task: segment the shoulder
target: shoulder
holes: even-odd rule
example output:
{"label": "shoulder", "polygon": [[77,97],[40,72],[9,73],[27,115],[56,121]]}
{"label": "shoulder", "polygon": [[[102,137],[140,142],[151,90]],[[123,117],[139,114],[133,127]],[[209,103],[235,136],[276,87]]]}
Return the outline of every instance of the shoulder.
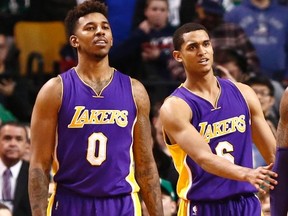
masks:
{"label": "shoulder", "polygon": [[133,78],[129,78],[131,79],[132,90],[134,99],[136,103],[138,110],[144,108],[142,109],[147,109],[147,107],[150,111],[150,102],[148,94],[143,84],[139,81]]}
{"label": "shoulder", "polygon": [[244,83],[229,79],[221,78],[218,77],[217,80],[219,81],[220,85],[231,86],[237,89],[242,92],[242,91],[246,91],[247,89],[251,89],[248,85],[244,84]]}
{"label": "shoulder", "polygon": [[61,76],[57,76],[57,77],[52,78],[45,83],[40,90],[39,94],[40,93],[52,93],[47,95],[48,96],[53,96],[53,93],[59,93],[61,91],[62,93],[62,78],[59,77]]}
{"label": "shoulder", "polygon": [[141,82],[136,79],[132,78],[130,78],[131,80],[132,89],[134,93],[134,96],[138,97],[143,95],[144,93],[144,95],[148,93],[147,92],[144,86]]}
{"label": "shoulder", "polygon": [[183,116],[187,119],[191,119],[192,117],[192,111],[188,104],[182,99],[178,97],[172,96],[170,96],[165,100],[160,109],[160,113],[161,119],[171,119],[178,118],[179,116],[179,115],[183,117]]}
{"label": "shoulder", "polygon": [[262,110],[260,102],[258,98],[258,97],[253,89],[249,86],[245,84],[238,82],[237,81],[236,85],[240,91],[245,100],[247,104],[249,109],[252,116],[260,112],[262,113]]}
{"label": "shoulder", "polygon": [[62,80],[59,75],[56,77],[52,78],[45,83],[40,90],[37,96],[36,103],[36,105],[40,105],[44,107],[51,107],[49,108],[55,107],[59,107],[61,103],[63,87],[62,86]]}
{"label": "shoulder", "polygon": [[249,106],[250,103],[249,102],[257,100],[258,102],[258,98],[256,94],[252,88],[248,85],[240,82],[236,82],[230,81],[235,84],[235,85],[238,89],[244,98],[248,103]]}
{"label": "shoulder", "polygon": [[249,96],[249,94],[254,93],[253,89],[249,86],[246,84],[240,82],[236,82],[230,81],[233,82],[235,85],[240,91],[244,96]]}

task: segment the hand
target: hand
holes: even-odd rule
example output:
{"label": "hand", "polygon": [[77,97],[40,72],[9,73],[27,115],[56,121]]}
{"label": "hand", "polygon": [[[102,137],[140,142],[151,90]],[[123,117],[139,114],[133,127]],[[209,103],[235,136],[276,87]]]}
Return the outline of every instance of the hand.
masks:
{"label": "hand", "polygon": [[142,54],[141,52],[142,60],[145,61],[152,61],[158,59],[160,55],[161,51],[156,45],[147,44],[143,46],[142,47]]}
{"label": "hand", "polygon": [[270,165],[256,168],[257,169],[252,169],[247,178],[248,178],[248,182],[249,182],[254,186],[255,186],[258,191],[265,194],[268,189],[272,190],[274,189],[274,185],[277,185],[278,182],[273,178],[276,178],[278,176],[277,173],[276,173],[271,170],[273,166],[272,162]]}
{"label": "hand", "polygon": [[151,29],[151,28],[148,21],[146,20],[145,20],[141,22],[138,27],[140,29],[147,34],[149,34],[149,33]]}
{"label": "hand", "polygon": [[220,73],[219,75],[220,77],[225,79],[229,79],[233,81],[237,81],[235,79],[226,68],[220,65],[216,65],[215,67],[216,71],[217,69],[219,74]]}

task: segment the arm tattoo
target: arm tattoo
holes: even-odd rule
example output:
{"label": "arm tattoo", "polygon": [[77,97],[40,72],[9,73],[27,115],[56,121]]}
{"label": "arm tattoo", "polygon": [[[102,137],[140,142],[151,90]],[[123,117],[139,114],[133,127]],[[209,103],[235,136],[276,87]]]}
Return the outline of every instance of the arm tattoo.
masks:
{"label": "arm tattoo", "polygon": [[44,174],[46,173],[42,170],[38,168],[34,168],[29,171],[29,197],[31,205],[31,208],[33,215],[42,216],[46,215],[46,211],[48,204],[48,189],[49,183],[48,178],[49,180],[49,174]]}

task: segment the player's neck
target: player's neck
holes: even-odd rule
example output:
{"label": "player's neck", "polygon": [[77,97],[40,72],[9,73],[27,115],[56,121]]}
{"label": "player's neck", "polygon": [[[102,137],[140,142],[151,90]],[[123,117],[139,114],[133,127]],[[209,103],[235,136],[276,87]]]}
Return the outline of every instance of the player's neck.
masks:
{"label": "player's neck", "polygon": [[218,98],[220,90],[218,82],[216,77],[213,75],[214,76],[209,76],[196,81],[194,80],[191,82],[186,82],[184,83],[184,87],[188,88],[189,90],[200,97],[201,97],[213,104],[215,103],[215,99]]}
{"label": "player's neck", "polygon": [[204,92],[211,91],[214,85],[213,86],[214,82],[216,86],[217,82],[216,77],[212,74],[210,73],[205,76],[188,76],[185,82],[184,81],[184,86],[190,90],[194,92]]}

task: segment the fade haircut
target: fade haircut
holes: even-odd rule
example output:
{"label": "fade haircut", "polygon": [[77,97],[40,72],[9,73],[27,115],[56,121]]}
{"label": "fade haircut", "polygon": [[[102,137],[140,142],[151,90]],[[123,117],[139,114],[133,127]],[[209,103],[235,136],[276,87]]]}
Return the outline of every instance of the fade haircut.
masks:
{"label": "fade haircut", "polygon": [[82,3],[76,6],[71,10],[68,13],[64,21],[66,30],[66,33],[68,38],[72,35],[74,34],[76,24],[79,18],[91,13],[100,13],[106,17],[107,19],[108,15],[108,10],[106,5],[102,1],[94,0],[87,0]]}
{"label": "fade haircut", "polygon": [[187,23],[178,28],[174,33],[173,37],[173,41],[174,49],[178,51],[180,50],[182,45],[184,42],[183,36],[186,32],[187,33],[199,30],[204,30],[209,36],[208,30],[202,25],[198,23],[196,23],[190,22],[192,23]]}

